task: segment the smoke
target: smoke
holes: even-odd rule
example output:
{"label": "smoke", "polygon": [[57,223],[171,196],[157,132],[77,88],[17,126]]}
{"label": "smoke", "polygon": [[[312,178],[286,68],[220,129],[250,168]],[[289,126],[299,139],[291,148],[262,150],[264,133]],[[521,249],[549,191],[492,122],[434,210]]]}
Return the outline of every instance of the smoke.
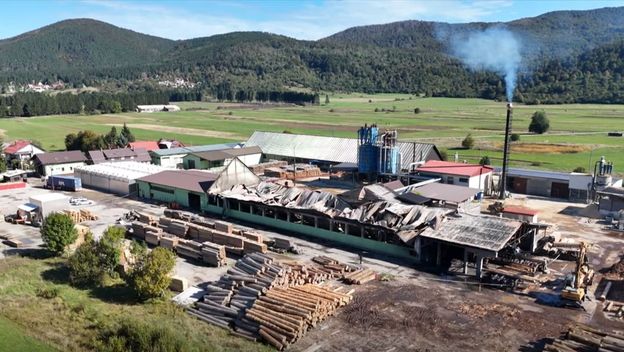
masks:
{"label": "smoke", "polygon": [[493,71],[504,76],[507,100],[512,102],[518,71],[522,60],[521,53],[521,46],[520,42],[514,34],[507,29],[499,28],[490,28],[482,31],[472,32],[467,35],[459,37],[451,37],[450,42],[452,54],[458,57],[468,66],[474,70],[486,70]]}

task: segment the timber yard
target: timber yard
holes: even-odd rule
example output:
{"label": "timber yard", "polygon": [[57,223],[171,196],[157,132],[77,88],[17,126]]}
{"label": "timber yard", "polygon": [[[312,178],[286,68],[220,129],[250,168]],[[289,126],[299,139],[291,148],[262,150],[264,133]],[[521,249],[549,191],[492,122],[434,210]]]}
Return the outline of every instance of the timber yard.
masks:
{"label": "timber yard", "polygon": [[[97,237],[110,225],[125,229],[128,244],[133,240],[172,250],[177,256],[170,287],[172,300],[196,320],[196,324],[211,324],[234,336],[292,351],[378,351],[536,350],[559,351],[580,350],[623,351],[624,336],[619,335],[624,317],[624,189],[615,164],[601,157],[587,173],[550,172],[507,167],[509,128],[502,168],[444,160],[435,144],[401,141],[397,131],[371,124],[353,131],[353,139],[256,131],[246,142],[187,147],[180,141],[139,141],[127,148],[81,152],[46,152],[19,140],[4,147],[5,157],[16,157],[31,167],[7,172],[1,185],[3,222],[0,226],[2,258],[27,255],[43,245],[38,228],[48,214],[59,212],[69,215],[82,235],[90,231]],[[132,263],[132,254],[126,249],[124,267]],[[512,106],[507,106],[507,120],[512,119]]]}

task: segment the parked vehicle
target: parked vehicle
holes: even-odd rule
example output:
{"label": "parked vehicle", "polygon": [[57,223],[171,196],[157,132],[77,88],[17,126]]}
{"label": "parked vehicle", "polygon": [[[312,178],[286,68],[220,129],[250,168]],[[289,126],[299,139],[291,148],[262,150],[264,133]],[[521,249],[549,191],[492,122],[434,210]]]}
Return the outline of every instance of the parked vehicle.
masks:
{"label": "parked vehicle", "polygon": [[76,177],[70,176],[49,176],[46,181],[45,187],[50,189],[68,191],[74,191],[72,192],[78,191],[82,189],[81,179]]}
{"label": "parked vehicle", "polygon": [[94,203],[93,201],[83,197],[74,197],[69,200],[69,203],[73,206],[93,205]]}

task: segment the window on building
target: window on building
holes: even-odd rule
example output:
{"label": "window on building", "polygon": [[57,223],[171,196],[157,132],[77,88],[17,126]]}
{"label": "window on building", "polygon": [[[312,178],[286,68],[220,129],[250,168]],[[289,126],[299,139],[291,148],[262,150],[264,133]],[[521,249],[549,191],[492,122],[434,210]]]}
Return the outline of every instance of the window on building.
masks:
{"label": "window on building", "polygon": [[467,178],[459,178],[459,183],[469,183],[469,179]]}
{"label": "window on building", "polygon": [[447,177],[447,184],[454,184],[454,177]]}
{"label": "window on building", "polygon": [[61,171],[65,171],[65,168],[63,167],[62,166]]}

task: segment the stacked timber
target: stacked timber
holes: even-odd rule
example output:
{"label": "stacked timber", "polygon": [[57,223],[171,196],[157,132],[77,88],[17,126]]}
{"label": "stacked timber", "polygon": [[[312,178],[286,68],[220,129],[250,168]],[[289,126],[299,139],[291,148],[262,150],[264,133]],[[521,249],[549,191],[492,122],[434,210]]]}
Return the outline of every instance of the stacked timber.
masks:
{"label": "stacked timber", "polygon": [[254,233],[256,232],[244,231],[240,231],[239,235],[250,241],[256,242],[259,243],[263,243],[264,241],[262,234]]}
{"label": "stacked timber", "polygon": [[254,253],[255,252],[263,253],[267,253],[268,249],[267,245],[261,242],[245,239],[244,238],[243,245],[243,250],[244,254]]}
{"label": "stacked timber", "polygon": [[185,237],[189,229],[189,228],[186,222],[180,220],[172,219],[165,217],[161,217],[159,220],[159,225],[164,231],[175,235],[181,237]]}
{"label": "stacked timber", "polygon": [[179,241],[179,237],[178,237],[174,235],[164,233],[160,238],[160,246],[171,250],[175,252],[177,245]]}
{"label": "stacked timber", "polygon": [[75,224],[78,224],[87,221],[93,221],[98,220],[98,217],[89,211],[84,209],[80,210],[73,210],[67,209],[69,210],[63,210],[63,213],[69,216]]}
{"label": "stacked timber", "polygon": [[335,277],[342,276],[346,272],[350,272],[355,270],[355,268],[347,264],[342,263],[330,257],[326,256],[317,256],[312,258],[312,261],[322,266],[324,270],[329,272],[333,276],[337,276]]}
{"label": "stacked timber", "polygon": [[145,232],[145,236],[144,238],[146,243],[156,246],[160,246],[160,240],[163,234],[161,231],[151,231],[149,230]]}
{"label": "stacked timber", "polygon": [[570,328],[563,338],[556,339],[550,343],[548,343],[544,346],[543,351],[560,352],[583,351],[603,351],[624,352],[624,335],[609,333],[580,324]]}
{"label": "stacked timber", "polygon": [[358,284],[356,285],[364,284],[375,279],[377,274],[372,270],[368,269],[361,269],[350,273],[343,274],[343,281],[349,284]]}
{"label": "stacked timber", "polygon": [[274,247],[278,248],[279,249],[290,250],[293,246],[292,242],[290,240],[276,237],[275,239],[274,237]]}
{"label": "stacked timber", "polygon": [[231,223],[222,221],[215,221],[214,226],[215,224],[215,230],[220,232],[228,234],[232,234],[233,229],[233,225]]}
{"label": "stacked timber", "polygon": [[156,226],[158,225],[158,221],[156,217],[152,215],[141,212],[135,212],[135,216],[136,215],[139,222],[150,225],[151,226]]}
{"label": "stacked timber", "polygon": [[162,231],[160,228],[152,226],[139,222],[136,221],[132,223],[132,232],[134,236],[140,239],[145,240],[146,233],[148,232],[157,233]]}
{"label": "stacked timber", "polygon": [[226,257],[226,253],[225,246],[216,244],[209,242],[203,242],[201,248],[202,261],[207,264],[212,266],[219,267],[227,264]]}

